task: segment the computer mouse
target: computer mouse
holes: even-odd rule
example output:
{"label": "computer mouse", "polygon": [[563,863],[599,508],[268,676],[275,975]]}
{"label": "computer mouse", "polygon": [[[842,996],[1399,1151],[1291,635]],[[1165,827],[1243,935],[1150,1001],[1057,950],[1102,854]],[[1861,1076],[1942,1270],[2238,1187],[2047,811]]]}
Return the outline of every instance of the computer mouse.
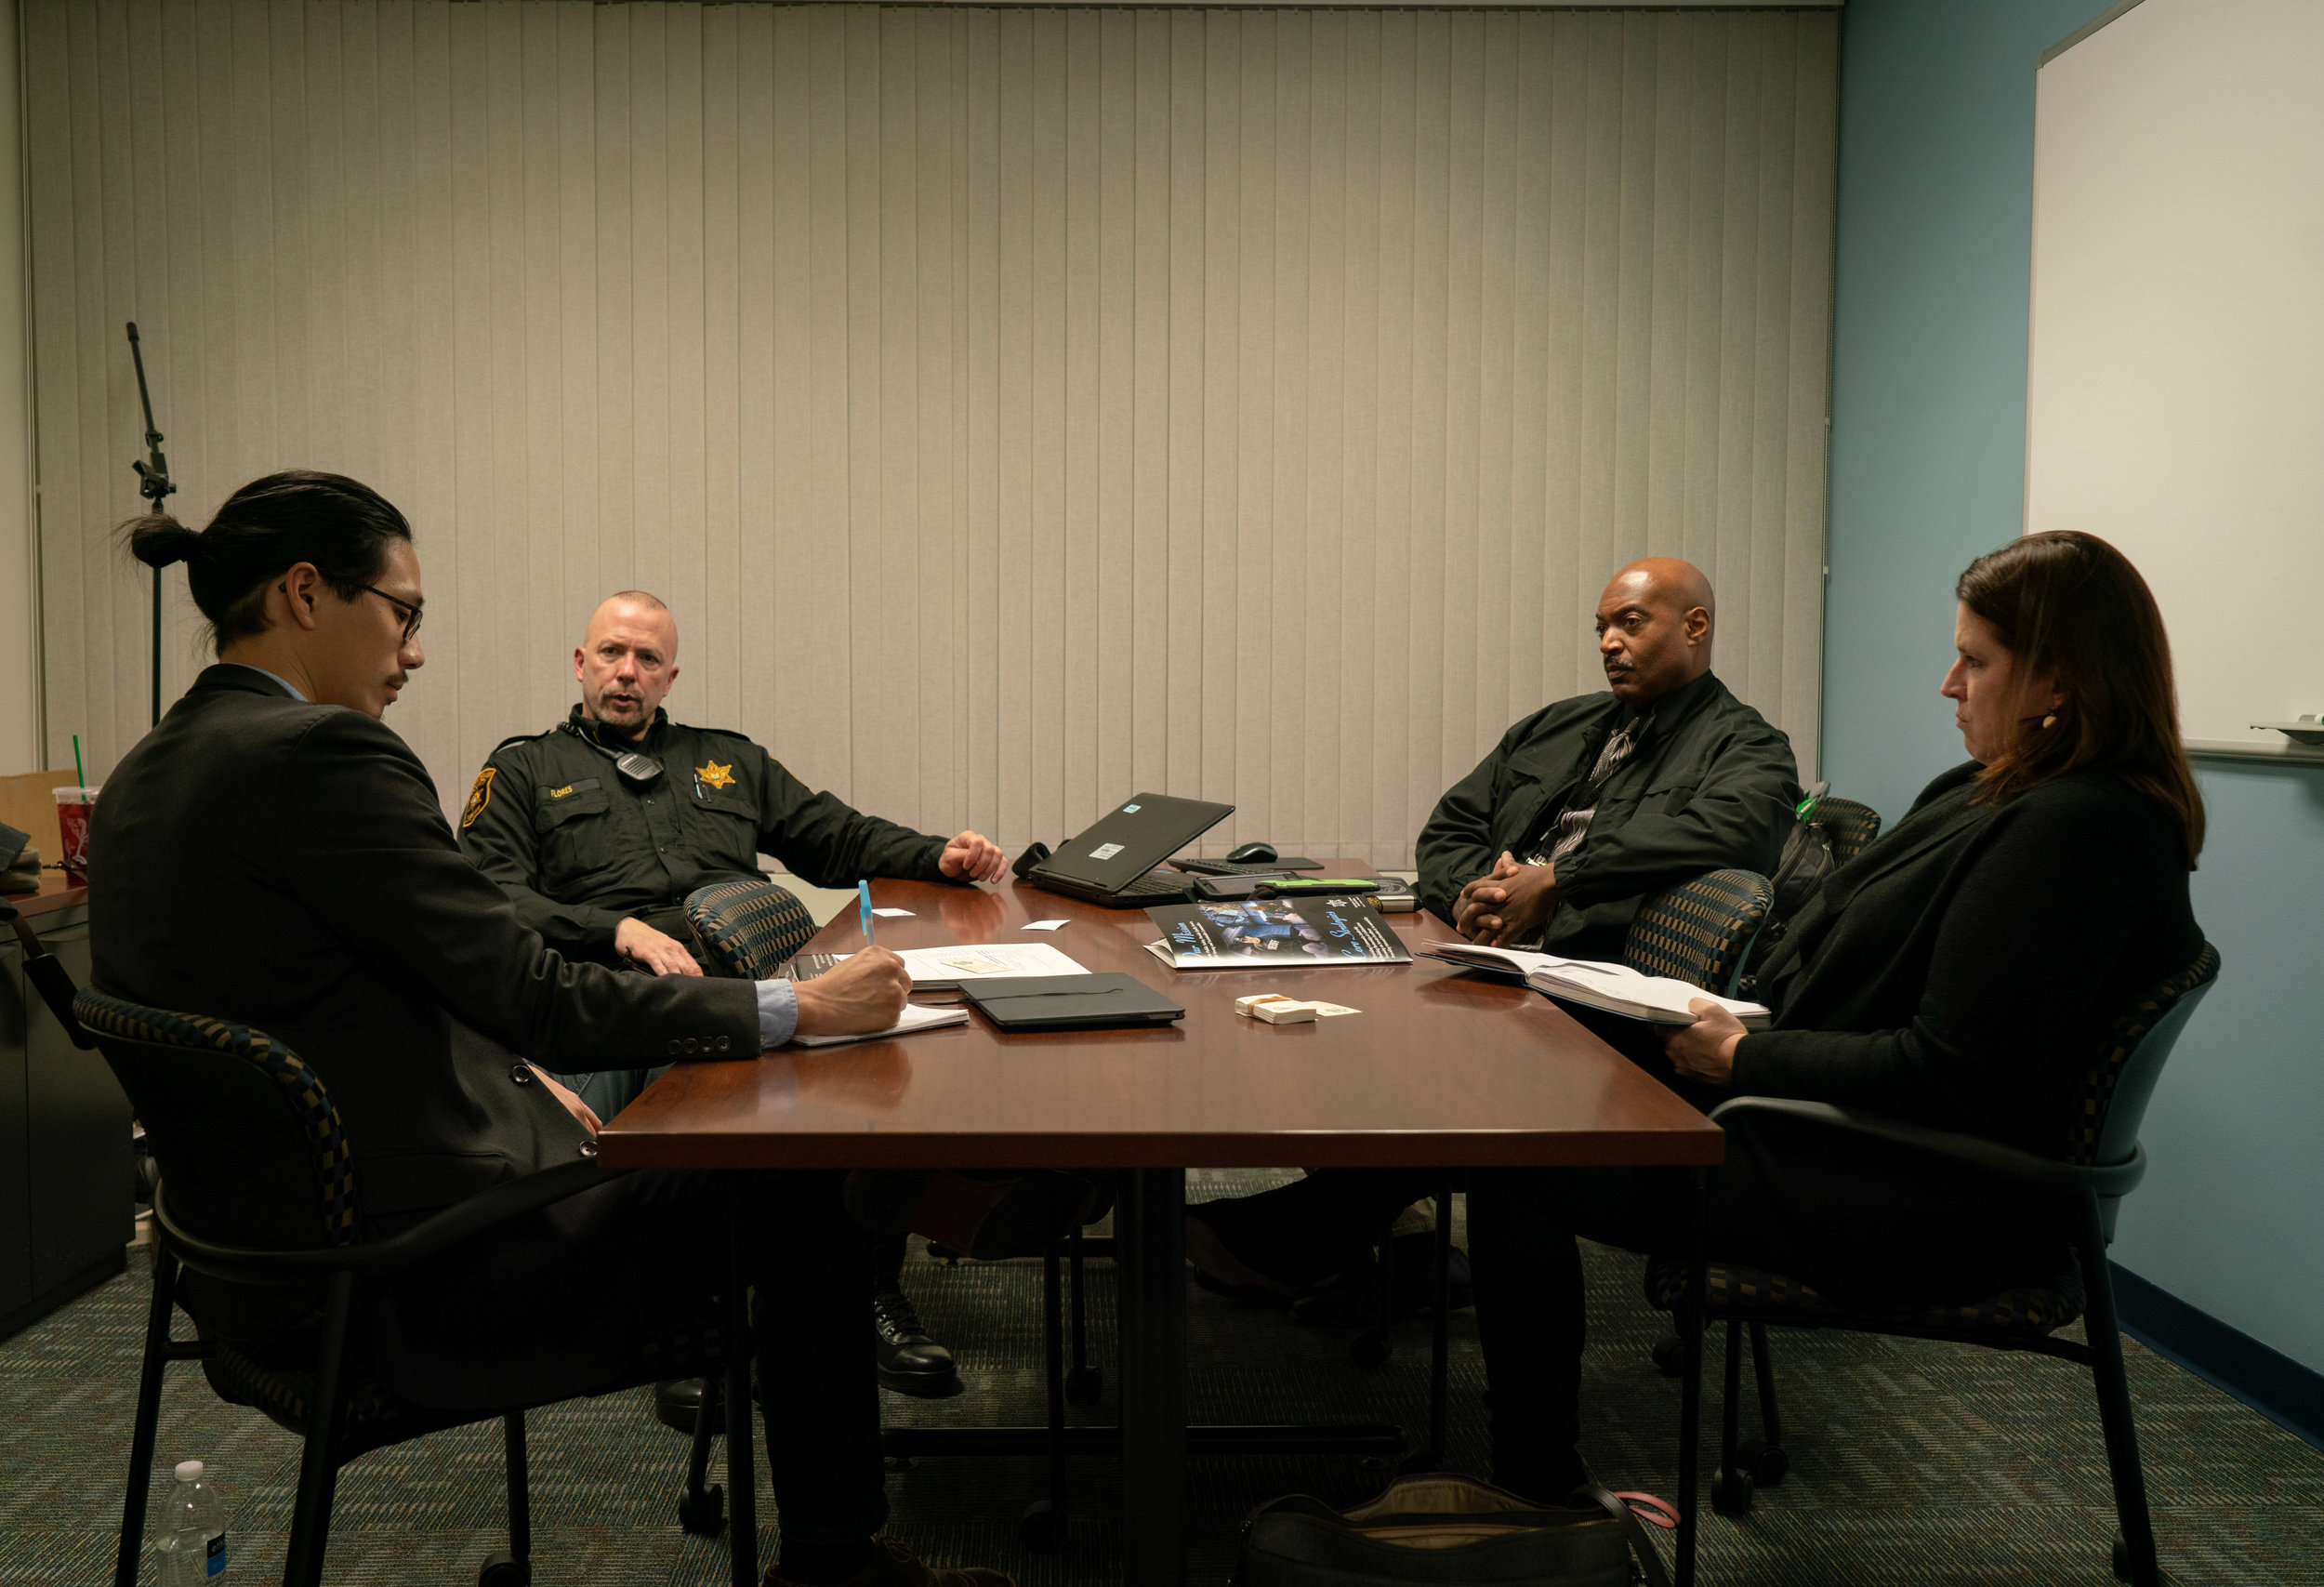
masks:
{"label": "computer mouse", "polygon": [[1228,862],[1235,864],[1272,864],[1279,858],[1278,853],[1271,844],[1261,841],[1255,841],[1235,848],[1225,856]]}

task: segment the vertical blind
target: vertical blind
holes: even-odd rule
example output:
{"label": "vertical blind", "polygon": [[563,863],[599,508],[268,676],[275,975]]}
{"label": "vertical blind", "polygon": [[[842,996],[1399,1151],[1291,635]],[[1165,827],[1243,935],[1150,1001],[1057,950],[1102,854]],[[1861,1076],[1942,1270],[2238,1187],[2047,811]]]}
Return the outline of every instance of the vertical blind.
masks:
{"label": "vertical blind", "polygon": [[[569,4],[539,0],[24,0],[47,737],[109,766],[147,723],[147,581],[110,536],[136,509],[137,394],[121,324],[139,321],[185,519],[198,525],[238,483],[283,466],[332,469],[376,484],[411,516],[429,590],[428,666],[390,715],[453,804],[498,739],[550,726],[574,696],[569,655],[600,597],[634,585],[667,600],[682,630],[673,715],[748,732],[812,784],[922,828],[1054,841],[1135,790],[1175,791],[1240,807],[1214,835],[1402,865],[1433,801],[1518,716],[1600,686],[1589,619],[1607,575],[1650,552],[1697,561],[1719,589],[1718,671],[1816,760],[1837,18],[1820,12],[1200,10]],[[170,573],[165,698],[203,662],[180,570]]]}

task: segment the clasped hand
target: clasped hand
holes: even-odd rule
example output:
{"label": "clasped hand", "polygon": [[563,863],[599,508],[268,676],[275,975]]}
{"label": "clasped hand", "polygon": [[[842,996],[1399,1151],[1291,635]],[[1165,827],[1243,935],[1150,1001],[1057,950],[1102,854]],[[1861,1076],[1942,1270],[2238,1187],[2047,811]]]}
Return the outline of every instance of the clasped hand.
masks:
{"label": "clasped hand", "polygon": [[1464,886],[1456,901],[1453,924],[1463,937],[1490,946],[1509,946],[1537,935],[1554,911],[1559,889],[1553,865],[1522,865],[1505,851],[1490,872]]}

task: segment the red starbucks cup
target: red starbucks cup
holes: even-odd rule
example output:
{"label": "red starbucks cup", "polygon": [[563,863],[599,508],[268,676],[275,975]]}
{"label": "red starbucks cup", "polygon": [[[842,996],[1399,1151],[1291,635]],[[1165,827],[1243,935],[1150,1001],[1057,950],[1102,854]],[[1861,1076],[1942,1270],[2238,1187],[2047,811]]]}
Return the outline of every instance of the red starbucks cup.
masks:
{"label": "red starbucks cup", "polygon": [[99,787],[60,787],[52,790],[57,800],[62,852],[60,859],[67,871],[85,881],[88,873],[89,824]]}

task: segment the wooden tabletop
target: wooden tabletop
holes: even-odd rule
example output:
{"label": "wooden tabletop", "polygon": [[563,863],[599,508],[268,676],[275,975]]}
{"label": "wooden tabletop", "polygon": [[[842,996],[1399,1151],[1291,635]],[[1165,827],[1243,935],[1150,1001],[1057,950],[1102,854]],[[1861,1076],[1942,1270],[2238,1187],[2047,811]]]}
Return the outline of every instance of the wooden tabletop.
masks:
{"label": "wooden tabletop", "polygon": [[39,891],[33,893],[0,895],[1,899],[30,919],[87,903],[87,889],[84,880],[70,878],[64,871],[43,869]]}
{"label": "wooden tabletop", "polygon": [[[996,890],[882,880],[873,884],[875,904],[916,912],[877,922],[879,942],[893,948],[1046,940],[1090,971],[1125,971],[1185,1004],[1187,1014],[1175,1027],[1000,1034],[972,1012],[969,1024],[885,1040],[673,1067],[600,1135],[601,1160],[610,1167],[733,1168],[950,1166],[1174,1168],[1279,1166],[1710,1165],[1721,1160],[1722,1131],[1537,993],[1428,959],[1406,965],[1185,973],[1165,967],[1142,947],[1159,934],[1142,910],[1107,910],[1010,880]],[[1274,1027],[1235,1015],[1234,998],[1262,991],[1361,1009],[1361,1013]],[[854,910],[848,909],[815,938],[814,951],[845,952],[862,946]],[[1388,916],[1409,949],[1450,932],[1431,915]],[[1072,923],[1051,933],[1023,931],[1026,920],[1063,918]],[[1325,874],[1369,874],[1333,860]]]}

